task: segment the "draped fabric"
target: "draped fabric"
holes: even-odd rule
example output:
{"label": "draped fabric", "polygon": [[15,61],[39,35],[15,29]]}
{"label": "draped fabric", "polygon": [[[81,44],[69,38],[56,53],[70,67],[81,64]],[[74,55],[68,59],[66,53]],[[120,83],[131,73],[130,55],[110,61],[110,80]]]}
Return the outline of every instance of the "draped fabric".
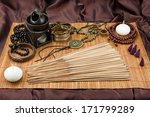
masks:
{"label": "draped fabric", "polygon": [[[0,52],[2,51],[5,41],[10,29],[12,22],[23,22],[26,18],[36,7],[47,14],[49,18],[49,22],[54,22],[58,21],[71,23],[69,22],[120,22],[124,20],[127,22],[136,22],[139,30],[146,50],[150,59],[150,12],[149,7],[150,9],[150,4],[149,0],[0,0]],[[0,99],[146,99],[150,98],[147,94],[150,93],[149,89],[120,89],[110,90],[106,89],[102,90],[66,90],[44,89],[0,89]]]}

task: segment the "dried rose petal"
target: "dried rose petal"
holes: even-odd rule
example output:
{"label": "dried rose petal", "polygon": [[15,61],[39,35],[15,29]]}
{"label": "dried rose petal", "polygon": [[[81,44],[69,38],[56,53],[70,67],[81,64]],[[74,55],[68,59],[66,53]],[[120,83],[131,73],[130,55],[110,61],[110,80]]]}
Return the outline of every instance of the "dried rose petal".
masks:
{"label": "dried rose petal", "polygon": [[128,52],[132,52],[131,51],[133,47],[133,44],[131,44],[128,49]]}
{"label": "dried rose petal", "polygon": [[137,49],[139,50],[135,53],[135,57],[139,58],[140,56],[140,49]]}
{"label": "dried rose petal", "polygon": [[140,62],[140,66],[143,67],[144,65],[144,59],[142,58]]}
{"label": "dried rose petal", "polygon": [[130,52],[131,55],[134,55],[136,53],[137,49],[137,45],[134,46],[134,47]]}

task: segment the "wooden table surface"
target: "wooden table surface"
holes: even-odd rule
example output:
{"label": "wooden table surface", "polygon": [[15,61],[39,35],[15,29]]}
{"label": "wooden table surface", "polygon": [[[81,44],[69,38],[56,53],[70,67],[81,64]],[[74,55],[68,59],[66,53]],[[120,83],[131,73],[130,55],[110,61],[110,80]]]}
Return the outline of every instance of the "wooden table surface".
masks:
{"label": "wooden table surface", "polygon": [[[141,55],[144,59],[145,60],[145,64],[144,68],[139,66],[140,59],[138,59],[128,53],[127,49],[130,45],[120,45],[120,44],[116,47],[110,42],[111,45],[120,53],[123,60],[124,60],[128,67],[130,72],[130,79],[132,80],[124,81],[103,81],[75,82],[57,82],[42,84],[37,84],[31,85],[33,84],[28,84],[26,77],[26,68],[27,66],[32,64],[36,64],[35,60],[39,58],[37,54],[40,49],[49,45],[60,45],[62,46],[67,45],[68,42],[53,42],[46,45],[37,49],[36,51],[37,51],[36,55],[34,58],[27,62],[22,63],[18,63],[11,60],[8,56],[8,51],[9,47],[8,46],[10,43],[10,36],[13,32],[13,27],[18,24],[14,22],[11,28],[8,36],[2,53],[0,59],[1,63],[0,64],[0,88],[47,88],[76,89],[93,89],[108,88],[112,89],[117,88],[150,88],[150,62],[148,58],[147,54],[143,45],[142,40],[138,31],[138,34],[134,43],[141,51]],[[23,77],[19,82],[15,83],[11,83],[5,80],[3,74],[4,70],[8,67],[14,65],[18,66],[22,68],[24,73]],[[107,37],[103,37],[99,36],[95,41],[84,44],[84,45],[81,49],[88,47],[107,41]],[[78,51],[78,49],[68,49],[70,50],[65,50],[55,54],[57,58],[58,57],[65,55],[63,54],[69,53],[74,51]],[[80,27],[86,24],[84,23],[73,23],[74,26],[79,27]],[[78,35],[76,35],[75,34],[71,36],[72,39],[77,38],[75,39],[79,39],[82,37]],[[43,52],[42,54],[44,55],[48,53],[52,48],[51,49],[49,48],[48,50]],[[135,23],[132,24],[136,27]],[[109,26],[113,24],[108,24]],[[55,59],[53,58],[48,58],[51,59]]]}

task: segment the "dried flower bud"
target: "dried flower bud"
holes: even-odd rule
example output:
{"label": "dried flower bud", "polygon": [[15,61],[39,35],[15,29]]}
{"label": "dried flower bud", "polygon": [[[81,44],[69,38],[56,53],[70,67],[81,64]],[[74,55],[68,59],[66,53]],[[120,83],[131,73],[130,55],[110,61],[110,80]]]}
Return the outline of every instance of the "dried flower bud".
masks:
{"label": "dried flower bud", "polygon": [[137,49],[137,45],[134,46],[134,47],[130,52],[131,55],[134,55],[136,53]]}
{"label": "dried flower bud", "polygon": [[140,66],[143,67],[144,65],[144,59],[142,58],[140,62]]}
{"label": "dried flower bud", "polygon": [[140,56],[140,49],[137,49],[139,50],[135,53],[135,57],[139,58]]}
{"label": "dried flower bud", "polygon": [[128,52],[132,52],[131,51],[133,47],[133,44],[131,44],[128,49]]}

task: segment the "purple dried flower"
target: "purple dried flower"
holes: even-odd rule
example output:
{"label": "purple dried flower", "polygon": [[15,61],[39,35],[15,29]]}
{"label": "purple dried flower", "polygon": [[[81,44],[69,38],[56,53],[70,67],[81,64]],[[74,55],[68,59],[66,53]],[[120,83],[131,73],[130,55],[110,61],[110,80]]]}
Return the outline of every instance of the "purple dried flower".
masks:
{"label": "purple dried flower", "polygon": [[133,44],[131,44],[128,49],[128,52],[132,52],[131,51],[133,47]]}
{"label": "purple dried flower", "polygon": [[130,52],[131,55],[134,55],[136,53],[137,49],[137,45],[134,46],[134,47]]}
{"label": "purple dried flower", "polygon": [[140,49],[137,49],[139,50],[135,53],[135,57],[139,58],[140,56]]}
{"label": "purple dried flower", "polygon": [[144,65],[144,59],[142,58],[140,62],[140,66],[143,67]]}

